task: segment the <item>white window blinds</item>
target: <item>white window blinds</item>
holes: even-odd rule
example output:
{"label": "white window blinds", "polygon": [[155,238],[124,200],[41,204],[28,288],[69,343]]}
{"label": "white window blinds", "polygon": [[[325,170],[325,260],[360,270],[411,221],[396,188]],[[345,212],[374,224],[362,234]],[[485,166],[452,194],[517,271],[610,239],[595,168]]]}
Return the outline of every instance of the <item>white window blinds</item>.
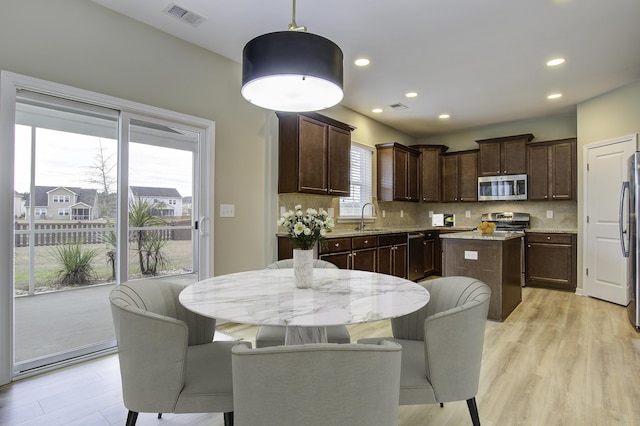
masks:
{"label": "white window blinds", "polygon": [[[369,148],[352,142],[351,149],[350,193],[350,197],[340,197],[340,217],[347,217],[351,216],[360,217],[363,204],[372,202],[372,169],[373,151]],[[365,216],[373,216],[373,211],[371,205],[365,211]]]}

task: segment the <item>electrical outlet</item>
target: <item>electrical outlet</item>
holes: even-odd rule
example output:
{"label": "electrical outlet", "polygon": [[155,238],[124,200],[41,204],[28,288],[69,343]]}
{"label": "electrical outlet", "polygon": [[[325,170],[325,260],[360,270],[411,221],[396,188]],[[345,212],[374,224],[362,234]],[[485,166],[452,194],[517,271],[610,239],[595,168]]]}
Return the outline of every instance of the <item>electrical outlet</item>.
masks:
{"label": "electrical outlet", "polygon": [[235,205],[229,204],[221,204],[220,207],[220,217],[235,217]]}
{"label": "electrical outlet", "polygon": [[429,211],[428,213],[428,217],[431,218],[432,218],[434,213],[433,211]]}
{"label": "electrical outlet", "polygon": [[280,215],[281,217],[285,215],[286,211],[286,207],[285,206],[281,206],[280,209]]}
{"label": "electrical outlet", "polygon": [[400,212],[400,217],[403,218],[404,217],[404,213],[402,209]]}
{"label": "electrical outlet", "polygon": [[465,211],[465,216],[466,218],[470,218],[471,216],[471,212],[468,210]]}
{"label": "electrical outlet", "polygon": [[334,208],[328,208],[327,211],[329,217],[334,217]]}
{"label": "electrical outlet", "polygon": [[384,210],[382,210],[382,217],[385,218],[386,216],[386,211]]}
{"label": "electrical outlet", "polygon": [[546,214],[547,219],[552,219],[553,217],[553,212],[552,210],[548,210],[547,209]]}

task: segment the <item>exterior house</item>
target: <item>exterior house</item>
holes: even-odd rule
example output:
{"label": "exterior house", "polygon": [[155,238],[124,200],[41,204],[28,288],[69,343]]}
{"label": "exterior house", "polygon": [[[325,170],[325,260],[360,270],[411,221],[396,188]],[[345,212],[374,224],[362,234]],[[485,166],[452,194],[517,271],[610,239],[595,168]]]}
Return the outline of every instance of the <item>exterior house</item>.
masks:
{"label": "exterior house", "polygon": [[182,214],[185,216],[191,216],[191,214],[193,206],[192,196],[187,196],[182,198]]}
{"label": "exterior house", "polygon": [[97,200],[97,190],[76,187],[50,186],[36,186],[34,197],[30,197],[25,201],[26,218],[30,218],[30,200],[34,198],[34,216],[38,219],[54,219],[71,220],[75,221],[96,219],[98,217]]}
{"label": "exterior house", "polygon": [[14,208],[13,207],[14,214],[14,218],[18,218],[22,217],[23,214],[25,214],[25,206],[24,208],[25,203],[24,200],[23,195],[14,190],[14,204],[13,202]]}
{"label": "exterior house", "polygon": [[148,203],[151,207],[151,213],[156,216],[169,217],[182,216],[183,206],[182,197],[176,188],[145,187],[137,186],[130,186],[129,191],[129,199]]}

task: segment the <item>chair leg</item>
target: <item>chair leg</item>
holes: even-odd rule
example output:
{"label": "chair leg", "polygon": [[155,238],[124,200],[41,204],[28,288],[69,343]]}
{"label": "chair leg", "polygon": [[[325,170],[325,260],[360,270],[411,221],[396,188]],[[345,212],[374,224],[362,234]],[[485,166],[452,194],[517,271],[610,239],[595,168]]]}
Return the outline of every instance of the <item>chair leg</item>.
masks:
{"label": "chair leg", "polygon": [[126,426],[135,426],[137,420],[138,414],[138,412],[136,412],[129,410],[127,417],[126,424]]}
{"label": "chair leg", "polygon": [[474,396],[473,398],[471,398],[466,401],[468,406],[469,411],[471,416],[473,426],[480,426],[480,423],[478,411],[476,401]]}
{"label": "chair leg", "polygon": [[162,418],[162,413],[158,413],[158,414],[157,418],[160,419]]}
{"label": "chair leg", "polygon": [[443,403],[439,403],[439,404],[441,408],[445,406],[444,405]]}
{"label": "chair leg", "polygon": [[224,425],[227,426],[233,426],[234,422],[234,413],[232,412],[225,412],[224,415]]}

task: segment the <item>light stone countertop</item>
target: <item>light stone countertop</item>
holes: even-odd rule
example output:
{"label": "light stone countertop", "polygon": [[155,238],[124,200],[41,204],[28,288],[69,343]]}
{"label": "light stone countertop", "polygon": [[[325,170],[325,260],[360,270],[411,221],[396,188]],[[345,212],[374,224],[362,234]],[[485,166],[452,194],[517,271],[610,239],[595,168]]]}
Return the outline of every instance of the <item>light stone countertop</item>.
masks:
{"label": "light stone countertop", "polygon": [[450,239],[476,239],[481,240],[504,241],[524,237],[524,234],[520,232],[496,231],[490,234],[483,234],[479,231],[466,231],[468,232],[449,233],[441,235],[441,238]]}

